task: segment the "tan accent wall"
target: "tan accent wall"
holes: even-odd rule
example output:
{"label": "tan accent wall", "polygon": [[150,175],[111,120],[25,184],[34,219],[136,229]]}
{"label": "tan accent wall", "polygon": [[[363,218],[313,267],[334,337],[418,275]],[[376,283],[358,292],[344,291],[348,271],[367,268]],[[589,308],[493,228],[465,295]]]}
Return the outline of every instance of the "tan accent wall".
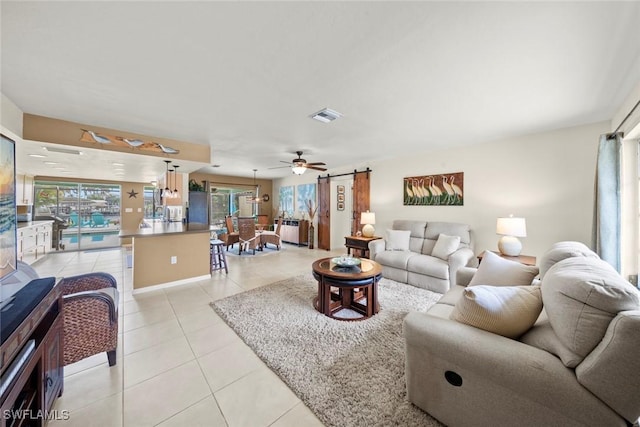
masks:
{"label": "tan accent wall", "polygon": [[[201,233],[180,233],[147,237],[135,237],[133,243],[133,288],[137,289],[206,275],[210,273],[209,244],[209,233],[203,232]],[[177,264],[171,264],[171,256],[177,257]]]}
{"label": "tan accent wall", "polygon": [[[138,228],[144,217],[144,184],[139,183],[121,182],[121,229],[127,229]],[[121,240],[121,244],[127,244],[131,243],[131,238],[126,238]],[[130,197],[129,194],[132,190],[137,193],[135,197]]]}
{"label": "tan accent wall", "polygon": [[[117,136],[132,139],[150,140],[179,150],[179,154],[172,154],[171,159],[210,163],[210,145],[198,144],[145,135],[124,131],[71,122],[30,114],[24,114],[23,121],[23,138],[28,140],[41,141],[79,147],[99,148],[110,151],[131,153],[131,148],[117,146],[109,144],[89,143],[81,141],[83,129],[94,131],[101,134]],[[168,156],[162,152],[140,151],[140,155],[163,157]]]}

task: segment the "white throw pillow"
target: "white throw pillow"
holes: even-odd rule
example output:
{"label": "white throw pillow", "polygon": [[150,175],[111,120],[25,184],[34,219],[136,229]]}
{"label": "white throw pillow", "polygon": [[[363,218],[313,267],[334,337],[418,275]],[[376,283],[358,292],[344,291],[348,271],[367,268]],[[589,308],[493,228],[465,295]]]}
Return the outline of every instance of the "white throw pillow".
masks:
{"label": "white throw pillow", "polygon": [[533,326],[542,309],[542,298],[539,286],[476,286],[465,288],[461,296],[450,315],[450,319],[481,329],[510,338],[516,338],[523,334]]}
{"label": "white throw pillow", "polygon": [[452,253],[454,253],[458,249],[460,242],[460,236],[451,236],[440,233],[433,249],[431,255],[446,261]]}
{"label": "white throw pillow", "polygon": [[500,286],[523,286],[530,285],[539,271],[538,267],[525,265],[518,262],[505,259],[490,251],[485,251],[482,260],[476,272],[470,282],[469,286],[483,285]]}
{"label": "white throw pillow", "polygon": [[385,250],[409,251],[409,248],[411,230],[394,230],[388,229],[386,232],[386,243]]}

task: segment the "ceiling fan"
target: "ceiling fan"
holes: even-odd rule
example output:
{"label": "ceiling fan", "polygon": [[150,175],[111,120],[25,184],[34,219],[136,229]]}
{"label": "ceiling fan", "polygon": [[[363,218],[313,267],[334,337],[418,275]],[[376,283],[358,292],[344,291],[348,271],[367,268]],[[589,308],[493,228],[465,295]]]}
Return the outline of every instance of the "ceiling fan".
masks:
{"label": "ceiling fan", "polygon": [[[301,175],[307,170],[305,169],[311,169],[321,171],[326,171],[327,169],[319,166],[327,165],[323,162],[314,162],[310,163],[301,157],[303,153],[302,151],[296,151],[298,158],[294,159],[290,162],[285,161],[281,161],[282,163],[286,163],[290,165],[294,174]],[[282,168],[281,167],[269,168],[272,169]]]}

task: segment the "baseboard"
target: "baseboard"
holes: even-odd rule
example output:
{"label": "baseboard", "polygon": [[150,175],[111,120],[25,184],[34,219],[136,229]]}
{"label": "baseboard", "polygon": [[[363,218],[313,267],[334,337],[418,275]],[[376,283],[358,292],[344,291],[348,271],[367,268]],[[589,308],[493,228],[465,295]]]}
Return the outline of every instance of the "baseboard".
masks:
{"label": "baseboard", "polygon": [[149,286],[137,289],[133,288],[132,294],[134,295],[147,292],[154,291],[161,289],[164,289],[177,286],[197,281],[209,279],[212,277],[211,274],[206,274],[208,275],[199,276],[186,279],[182,279],[177,281],[169,282],[156,285]]}

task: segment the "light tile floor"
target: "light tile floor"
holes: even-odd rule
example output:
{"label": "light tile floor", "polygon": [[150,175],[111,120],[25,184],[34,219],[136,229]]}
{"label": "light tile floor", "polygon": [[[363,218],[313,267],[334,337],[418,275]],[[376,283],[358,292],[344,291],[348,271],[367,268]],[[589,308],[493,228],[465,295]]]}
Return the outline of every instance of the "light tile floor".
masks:
{"label": "light tile floor", "polygon": [[61,277],[97,271],[108,272],[117,278],[121,295],[119,310],[119,344],[116,366],[109,368],[105,354],[99,354],[65,367],[64,393],[54,406],[54,410],[71,412],[68,420],[51,421],[48,426],[101,426],[164,426],[248,426],[253,427],[322,426],[322,424],[298,398],[211,309],[209,302],[311,271],[311,262],[319,258],[338,255],[345,251],[314,250],[285,244],[284,250],[272,255],[228,257],[229,273],[215,271],[210,279],[136,295],[132,295],[132,270],[126,267],[127,248],[53,253],[33,265],[40,275]]}

